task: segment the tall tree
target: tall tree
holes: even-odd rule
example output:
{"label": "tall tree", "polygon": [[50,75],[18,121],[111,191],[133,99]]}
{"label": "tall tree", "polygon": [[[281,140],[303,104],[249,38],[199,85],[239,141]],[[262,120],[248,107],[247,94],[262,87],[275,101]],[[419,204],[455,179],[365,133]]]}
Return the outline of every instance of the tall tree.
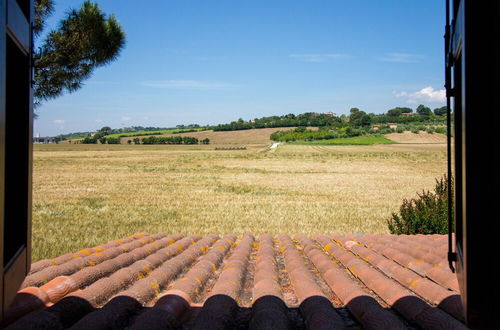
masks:
{"label": "tall tree", "polygon": [[432,110],[429,108],[421,104],[416,108],[416,113],[420,115],[428,116],[432,115]]}
{"label": "tall tree", "polygon": [[[117,58],[125,43],[125,34],[114,15],[105,15],[100,9],[97,4],[87,0],[78,10],[72,8],[59,23],[57,28],[48,32],[35,51],[34,57],[35,75],[34,93],[35,104],[39,104],[43,101],[55,98],[66,92],[73,92],[81,88],[84,80],[88,79],[96,68],[108,64]],[[34,35],[39,37],[45,26],[45,21],[54,12],[54,4],[52,0],[35,0]]]}
{"label": "tall tree", "polygon": [[447,107],[446,106],[442,106],[444,107],[435,108],[433,111],[435,115],[437,115],[441,116],[446,115],[447,111]]}

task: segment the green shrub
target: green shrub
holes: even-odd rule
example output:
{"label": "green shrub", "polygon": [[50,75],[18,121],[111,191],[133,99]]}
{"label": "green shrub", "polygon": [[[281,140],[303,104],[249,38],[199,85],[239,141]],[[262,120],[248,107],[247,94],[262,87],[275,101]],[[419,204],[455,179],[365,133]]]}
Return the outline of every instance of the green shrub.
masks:
{"label": "green shrub", "polygon": [[399,126],[398,126],[396,130],[397,133],[403,133],[404,132],[404,128]]}
{"label": "green shrub", "polygon": [[97,140],[98,141],[95,137],[89,136],[81,140],[81,143],[84,144],[97,144]]}
{"label": "green shrub", "polygon": [[415,127],[414,126],[411,130],[411,132],[415,134],[419,134],[419,129]]}
{"label": "green shrub", "polygon": [[120,144],[121,142],[120,143],[120,138],[118,137],[114,138],[116,137],[108,137],[107,139],[107,143],[110,144]]}
{"label": "green shrub", "polygon": [[404,199],[400,209],[399,214],[393,212],[390,219],[388,219],[388,228],[392,234],[406,234],[410,235],[417,234],[444,234],[448,233],[448,195],[447,178],[445,174],[441,179],[436,179],[436,184],[433,192],[429,191],[424,191],[419,194],[417,198],[413,198],[409,200]]}
{"label": "green shrub", "polygon": [[393,133],[392,129],[391,129],[387,127],[382,127],[379,131],[380,134],[388,134]]}
{"label": "green shrub", "polygon": [[428,127],[426,130],[427,133],[432,134],[434,133],[434,129],[432,127]]}
{"label": "green shrub", "polygon": [[445,134],[447,133],[447,131],[446,127],[437,127],[435,130],[436,133]]}
{"label": "green shrub", "polygon": [[139,138],[134,138],[133,140],[134,144],[140,144],[141,142]]}
{"label": "green shrub", "polygon": [[132,141],[133,140],[128,139],[130,140],[127,140],[127,144],[131,145]]}

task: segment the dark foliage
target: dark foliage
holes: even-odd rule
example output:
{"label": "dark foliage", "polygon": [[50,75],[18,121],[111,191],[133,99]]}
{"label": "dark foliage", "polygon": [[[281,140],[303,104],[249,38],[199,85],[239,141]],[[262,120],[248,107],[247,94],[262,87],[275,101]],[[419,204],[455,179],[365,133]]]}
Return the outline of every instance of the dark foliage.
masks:
{"label": "dark foliage", "polygon": [[197,138],[185,136],[181,137],[182,136],[165,137],[151,136],[142,139],[142,144],[183,144],[188,145],[197,144],[200,142]]}
{"label": "dark foliage", "polygon": [[54,2],[51,0],[35,0],[34,7],[34,14],[33,31],[36,37],[41,33],[45,26],[45,22],[47,18],[51,16],[54,11]]}
{"label": "dark foliage", "polygon": [[447,108],[446,106],[442,106],[444,107],[437,108],[436,107],[433,111],[435,115],[441,116],[445,116],[447,112]]}
{"label": "dark foliage", "polygon": [[416,108],[416,113],[423,116],[429,116],[433,114],[431,109],[430,108],[425,106],[421,104]]}
{"label": "dark foliage", "polygon": [[97,144],[98,140],[96,137],[89,136],[82,139],[81,143],[84,144]]}
{"label": "dark foliage", "polygon": [[[117,58],[125,42],[125,35],[120,25],[113,15],[106,16],[97,5],[89,1],[85,1],[79,10],[70,10],[67,15],[59,24],[57,28],[49,32],[34,54],[35,64],[35,77],[34,94],[36,103],[57,97],[66,92],[73,92],[82,87],[83,81],[90,77],[95,68],[108,64]],[[53,12],[53,1],[37,0],[35,6],[35,33],[40,33],[48,16]]]}
{"label": "dark foliage", "polygon": [[346,124],[342,127],[336,128],[331,127],[329,128],[323,128],[319,130],[310,130],[303,127],[299,127],[294,130],[282,131],[278,131],[272,134],[271,134],[270,138],[274,141],[286,142],[295,141],[306,141],[321,140],[352,137],[363,135],[368,133],[369,128],[354,128]]}
{"label": "dark foliage", "polygon": [[119,144],[121,143],[120,138],[114,137],[108,137],[107,139],[107,143],[110,144]]}
{"label": "dark foliage", "polygon": [[413,198],[409,200],[404,199],[398,214],[394,212],[388,222],[389,231],[393,234],[446,234],[448,231],[448,192],[447,177],[444,176],[440,179],[436,179],[436,184],[433,192],[429,191],[424,191],[419,194],[417,198]]}
{"label": "dark foliage", "polygon": [[247,122],[241,119],[237,121],[234,121],[228,124],[220,124],[211,128],[215,131],[227,131],[242,130],[260,128],[288,127],[299,126],[315,126],[317,127],[330,126],[336,123],[340,123],[340,117],[332,116],[326,114],[322,114],[311,112],[297,115],[291,114],[280,116],[274,116],[258,118]]}

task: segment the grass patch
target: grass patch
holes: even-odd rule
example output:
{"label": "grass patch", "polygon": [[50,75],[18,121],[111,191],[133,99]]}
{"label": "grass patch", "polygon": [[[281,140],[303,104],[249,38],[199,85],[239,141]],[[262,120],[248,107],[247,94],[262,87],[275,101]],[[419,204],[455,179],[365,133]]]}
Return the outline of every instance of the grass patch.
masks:
{"label": "grass patch", "polygon": [[288,142],[292,144],[307,145],[364,145],[387,144],[396,144],[397,142],[391,140],[382,135],[364,135],[366,136],[361,136],[345,138],[332,139],[324,140],[306,141]]}

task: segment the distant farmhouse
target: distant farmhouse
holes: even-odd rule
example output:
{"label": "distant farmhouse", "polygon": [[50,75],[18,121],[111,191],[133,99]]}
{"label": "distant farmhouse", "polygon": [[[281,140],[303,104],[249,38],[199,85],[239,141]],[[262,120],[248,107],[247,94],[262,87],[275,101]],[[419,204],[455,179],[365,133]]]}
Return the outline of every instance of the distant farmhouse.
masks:
{"label": "distant farmhouse", "polygon": [[415,113],[401,113],[400,116],[414,116],[417,114]]}
{"label": "distant farmhouse", "polygon": [[[371,129],[375,131],[380,130],[381,126],[380,124],[373,124]],[[388,128],[393,129],[397,129],[397,123],[387,123]]]}
{"label": "distant farmhouse", "polygon": [[336,117],[337,116],[336,113],[330,112],[325,112],[322,114],[329,116]]}
{"label": "distant farmhouse", "polygon": [[59,143],[62,139],[59,137],[45,137],[35,136],[37,137],[33,137],[33,144],[48,144]]}

